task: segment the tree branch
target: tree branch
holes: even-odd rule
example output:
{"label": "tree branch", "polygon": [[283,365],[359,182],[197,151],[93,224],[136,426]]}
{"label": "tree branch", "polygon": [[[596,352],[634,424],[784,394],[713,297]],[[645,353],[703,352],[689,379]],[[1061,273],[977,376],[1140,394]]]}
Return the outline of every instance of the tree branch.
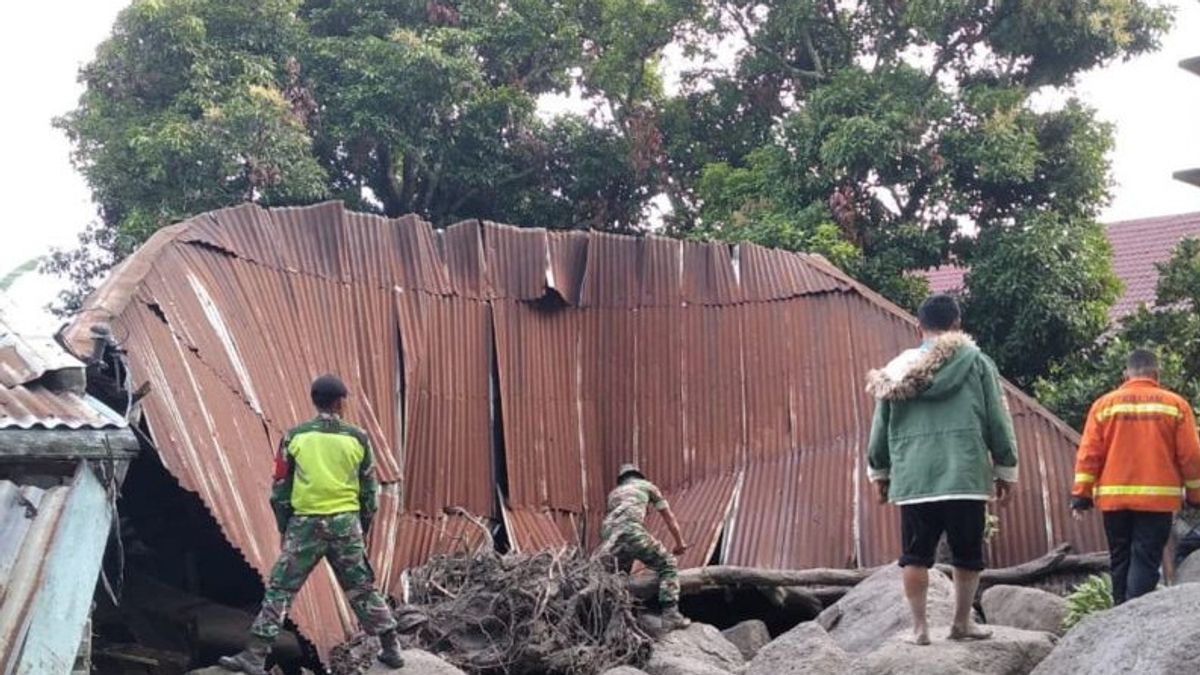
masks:
{"label": "tree branch", "polygon": [[[741,31],[748,45],[771,56],[786,70],[794,76],[799,78],[818,81],[826,79],[824,73],[819,70],[812,71],[803,69],[796,66],[784,55],[774,49],[763,44],[757,40],[753,31],[739,12],[735,9],[730,11],[730,15]],[[810,36],[806,39],[809,49],[813,49]],[[819,66],[820,62],[819,58],[813,62]],[[809,35],[805,30],[805,36]]]}
{"label": "tree branch", "polygon": [[398,183],[395,166],[390,149],[385,143],[377,142],[375,146],[381,190],[378,195],[383,202],[385,214],[391,217],[396,217],[402,214],[404,210],[404,203],[401,194],[401,187]]}

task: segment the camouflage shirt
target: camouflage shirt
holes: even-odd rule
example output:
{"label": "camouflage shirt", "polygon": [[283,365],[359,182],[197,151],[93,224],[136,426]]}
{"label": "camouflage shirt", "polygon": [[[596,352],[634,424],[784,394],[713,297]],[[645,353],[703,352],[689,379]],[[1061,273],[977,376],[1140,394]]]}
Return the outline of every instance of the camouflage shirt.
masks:
{"label": "camouflage shirt", "polygon": [[669,506],[658,487],[645,479],[633,479],[620,484],[609,495],[607,501],[607,513],[602,526],[602,535],[606,538],[611,534],[624,529],[644,527],[647,505],[652,504],[657,511],[666,510]]}

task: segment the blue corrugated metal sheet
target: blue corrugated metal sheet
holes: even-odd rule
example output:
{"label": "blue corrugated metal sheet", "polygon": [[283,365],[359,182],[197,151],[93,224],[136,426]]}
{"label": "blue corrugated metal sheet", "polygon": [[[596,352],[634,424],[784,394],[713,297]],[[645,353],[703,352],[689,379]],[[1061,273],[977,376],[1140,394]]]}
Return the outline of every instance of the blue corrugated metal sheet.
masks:
{"label": "blue corrugated metal sheet", "polygon": [[105,489],[85,463],[80,465],[71,484],[45,489],[0,480],[0,673],[26,675],[50,675],[70,672],[83,637],[112,519],[112,512]]}

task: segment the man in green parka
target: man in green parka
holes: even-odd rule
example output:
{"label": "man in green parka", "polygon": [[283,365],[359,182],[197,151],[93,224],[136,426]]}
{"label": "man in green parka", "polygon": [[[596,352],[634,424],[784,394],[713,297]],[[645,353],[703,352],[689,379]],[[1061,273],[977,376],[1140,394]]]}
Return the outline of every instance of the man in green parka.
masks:
{"label": "man in green parka", "polygon": [[928,299],[918,311],[924,339],[920,347],[903,352],[883,368],[869,373],[867,391],[877,399],[868,449],[869,478],[874,482],[880,502],[900,505],[904,589],[914,617],[914,643],[924,645],[930,642],[926,614],[929,568],[933,566],[938,543],[944,532],[950,546],[956,592],[956,609],[950,640],[984,640],[992,635],[972,622],[972,610],[980,575],[985,566],[983,546],[987,503],[991,497],[993,483],[998,503],[1005,504],[1017,479],[1017,449],[1013,427],[995,364],[961,330],[960,308],[953,297],[939,294]]}

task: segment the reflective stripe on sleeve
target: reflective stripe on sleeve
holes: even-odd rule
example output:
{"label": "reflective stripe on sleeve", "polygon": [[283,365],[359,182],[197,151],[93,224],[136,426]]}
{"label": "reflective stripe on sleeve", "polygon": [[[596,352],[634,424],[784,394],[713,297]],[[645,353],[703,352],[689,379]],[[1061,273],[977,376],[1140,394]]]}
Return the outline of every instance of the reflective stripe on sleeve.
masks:
{"label": "reflective stripe on sleeve", "polygon": [[1086,473],[1075,473],[1074,479],[1076,483],[1094,483],[1096,479],[1094,475]]}
{"label": "reflective stripe on sleeve", "polygon": [[1099,411],[1096,418],[1101,422],[1118,415],[1131,415],[1135,416],[1160,415],[1179,419],[1183,414],[1177,407],[1169,404],[1155,403],[1122,403],[1112,405]]}
{"label": "reflective stripe on sleeve", "polygon": [[1183,491],[1181,487],[1175,486],[1120,485],[1102,485],[1095,488],[1095,493],[1099,496],[1130,495],[1159,496],[1166,496],[1183,497]]}

